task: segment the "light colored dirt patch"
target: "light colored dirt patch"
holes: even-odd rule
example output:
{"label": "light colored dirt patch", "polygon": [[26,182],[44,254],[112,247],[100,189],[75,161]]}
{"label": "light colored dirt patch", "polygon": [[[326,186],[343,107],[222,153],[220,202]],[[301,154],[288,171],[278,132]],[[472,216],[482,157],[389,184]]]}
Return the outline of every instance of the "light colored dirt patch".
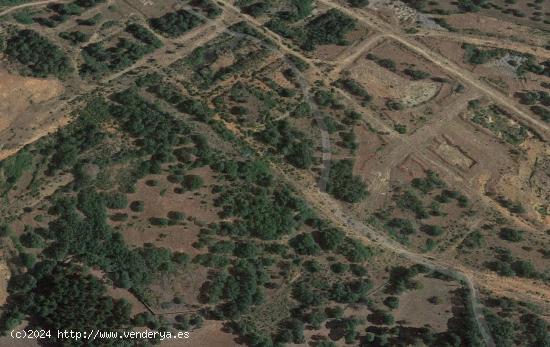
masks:
{"label": "light colored dirt patch", "polygon": [[11,276],[11,273],[5,261],[3,259],[0,263],[0,305],[4,305],[6,302],[8,296],[7,287],[8,282]]}
{"label": "light colored dirt patch", "polygon": [[107,295],[115,299],[123,299],[131,304],[131,315],[133,316],[140,313],[147,311],[147,308],[132,294],[126,290],[121,288],[115,288],[107,285]]}
{"label": "light colored dirt patch", "polygon": [[217,59],[210,67],[213,71],[217,71],[223,68],[231,66],[235,61],[235,59],[234,55],[230,52],[224,54]]}
{"label": "light colored dirt patch", "polygon": [[[439,279],[425,277],[419,280],[423,288],[417,290],[404,292],[399,298],[400,302],[399,308],[395,312],[395,321],[403,320],[407,322],[406,326],[419,327],[430,326],[434,332],[443,332],[447,331],[447,323],[449,319],[453,317],[451,300],[453,295],[450,293],[460,287],[457,283],[444,281]],[[438,297],[440,303],[434,304],[427,301],[432,296]]]}
{"label": "light colored dirt patch", "polygon": [[470,157],[458,146],[452,143],[447,139],[443,136],[442,138],[436,138],[433,143],[432,148],[440,158],[449,163],[465,171],[471,168],[477,162]]}
{"label": "light colored dirt patch", "polygon": [[526,218],[539,222],[543,224],[543,229],[550,227],[550,178],[549,174],[550,162],[550,146],[535,140],[529,140],[522,145],[527,157],[519,163],[516,170],[505,175],[504,174],[494,188],[494,191],[513,201],[520,201],[526,209]]}
{"label": "light colored dirt patch", "polygon": [[[162,313],[166,313],[187,311],[191,309],[200,307],[199,299],[201,288],[208,277],[208,269],[204,267],[194,264],[189,264],[185,269],[171,274],[163,274],[156,278],[154,282],[150,287],[151,294],[153,298],[152,302],[155,312]],[[177,304],[173,303],[173,298],[177,296],[183,300],[182,304]],[[159,305],[164,302],[170,302],[169,307],[163,308]]]}
{"label": "light colored dirt patch", "polygon": [[420,104],[424,103],[430,100],[437,95],[440,88],[437,83],[422,81],[410,83],[404,90],[404,95],[400,101],[407,107],[413,107]]}
{"label": "light colored dirt patch", "polygon": [[[35,119],[43,119],[46,112],[39,109],[45,103],[59,96],[63,91],[63,86],[58,80],[52,79],[41,79],[21,76],[10,74],[4,70],[0,70],[0,159],[14,153],[19,145],[23,145],[23,140],[18,138],[18,127],[33,125],[32,133],[35,134],[30,136],[34,139],[51,130],[52,122],[48,124],[41,124]],[[37,114],[40,110],[42,114]]]}
{"label": "light colored dirt patch", "polygon": [[279,70],[278,70],[274,72],[273,71],[272,79],[279,85],[285,88],[293,89],[296,87],[284,77],[283,73]]}
{"label": "light colored dirt patch", "polygon": [[379,66],[373,62],[368,60],[364,60],[360,63],[355,65],[349,70],[353,79],[367,85],[367,90],[380,97],[399,100],[408,107],[412,107],[427,102],[436,96],[440,89],[439,84],[428,81],[412,81]]}

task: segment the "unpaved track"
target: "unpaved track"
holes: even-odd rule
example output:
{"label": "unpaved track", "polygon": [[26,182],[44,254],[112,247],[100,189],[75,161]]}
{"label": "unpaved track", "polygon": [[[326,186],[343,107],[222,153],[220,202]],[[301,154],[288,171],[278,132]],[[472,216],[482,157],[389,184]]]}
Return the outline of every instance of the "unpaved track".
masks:
{"label": "unpaved track", "polygon": [[520,109],[504,95],[482,82],[472,73],[461,68],[447,58],[435,53],[417,42],[412,42],[401,34],[395,31],[386,23],[375,16],[364,11],[360,12],[351,10],[334,2],[326,0],[317,0],[321,3],[332,8],[337,9],[346,14],[369,26],[373,27],[380,31],[388,37],[393,39],[412,51],[422,56],[452,75],[474,87],[500,104],[510,109],[521,122],[529,125],[532,130],[538,134],[541,139],[548,141],[550,137],[548,134],[550,130],[549,126],[539,120],[532,117]]}

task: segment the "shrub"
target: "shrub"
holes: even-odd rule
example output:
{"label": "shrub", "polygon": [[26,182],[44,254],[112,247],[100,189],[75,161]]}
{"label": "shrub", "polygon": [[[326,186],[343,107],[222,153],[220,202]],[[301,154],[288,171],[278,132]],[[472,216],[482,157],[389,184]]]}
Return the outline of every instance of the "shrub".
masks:
{"label": "shrub", "polygon": [[500,238],[511,242],[518,242],[522,240],[523,240],[523,231],[518,230],[510,228],[505,227],[500,229],[499,236]]}
{"label": "shrub", "polygon": [[347,0],[350,5],[350,6],[355,7],[364,7],[368,5],[369,4],[369,0]]}
{"label": "shrub", "polygon": [[186,175],[184,178],[183,185],[186,189],[191,191],[196,190],[200,188],[204,185],[204,181],[203,180],[200,176],[194,175]]}
{"label": "shrub", "polygon": [[444,231],[440,226],[424,224],[421,228],[422,231],[431,236],[438,236],[442,235]]}
{"label": "shrub", "polygon": [[388,296],[388,297],[384,299],[384,303],[388,308],[392,309],[396,309],[399,305],[399,298],[395,296]]}
{"label": "shrub", "polygon": [[135,212],[142,212],[144,209],[144,202],[142,201],[133,201],[130,205],[131,210]]}
{"label": "shrub", "polygon": [[406,69],[405,68],[404,73],[411,77],[412,80],[421,80],[430,77],[430,74],[427,72],[419,70],[411,69]]}

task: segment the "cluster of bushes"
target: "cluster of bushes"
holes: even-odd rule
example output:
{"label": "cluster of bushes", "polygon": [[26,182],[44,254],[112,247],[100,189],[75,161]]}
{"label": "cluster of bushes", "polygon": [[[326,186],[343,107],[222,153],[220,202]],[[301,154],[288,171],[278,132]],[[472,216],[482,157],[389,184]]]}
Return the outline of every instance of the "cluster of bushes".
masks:
{"label": "cluster of bushes", "polygon": [[397,68],[396,64],[393,60],[385,58],[381,58],[371,53],[369,53],[366,58],[375,62],[380,66],[389,70],[393,72],[395,72]]}
{"label": "cluster of bushes", "polygon": [[355,7],[365,7],[369,4],[369,0],[347,0],[350,6]]}
{"label": "cluster of bushes", "polygon": [[70,32],[63,32],[59,33],[59,37],[71,42],[74,46],[75,45],[86,42],[89,38],[89,36],[82,32],[78,31],[74,31]]}
{"label": "cluster of bushes", "polygon": [[337,82],[340,86],[352,94],[358,97],[362,98],[362,102],[365,107],[369,102],[370,102],[372,98],[367,91],[361,84],[354,80],[349,78],[347,79],[339,79]]}
{"label": "cluster of bushes", "polygon": [[161,110],[158,106],[147,101],[140,96],[136,90],[132,89],[128,89],[114,95],[112,99],[119,104],[112,107],[112,115],[121,125],[122,129],[126,131],[135,138],[139,138],[138,144],[141,150],[142,154],[152,154],[155,161],[162,162],[167,161],[173,158],[172,151],[172,147],[179,143],[179,137],[190,133],[189,126]]}
{"label": "cluster of bushes", "polygon": [[516,276],[528,278],[544,278],[544,275],[538,272],[530,261],[517,258],[514,257],[509,249],[503,248],[498,248],[496,251],[496,260],[485,263],[486,267],[502,276]]}
{"label": "cluster of bushes", "polygon": [[231,187],[222,188],[214,204],[222,209],[221,218],[236,217],[233,223],[223,223],[219,232],[229,235],[254,236],[262,239],[273,240],[278,239],[283,235],[288,234],[303,223],[310,213],[304,202],[295,196],[288,187],[275,184],[267,164],[261,161],[242,162],[222,161],[212,165],[213,169],[226,175],[229,180],[240,180]]}
{"label": "cluster of bushes", "polygon": [[303,27],[290,27],[289,22],[295,19],[291,16],[285,16],[283,12],[277,17],[267,22],[266,27],[284,37],[291,39],[295,42],[303,49],[308,51],[312,51],[319,45],[333,44],[342,45],[348,45],[345,36],[356,28],[356,20],[335,9],[331,9],[312,19]]}
{"label": "cluster of bushes", "polygon": [[490,61],[490,60],[497,59],[503,56],[507,52],[502,49],[488,49],[484,50],[470,44],[463,44],[462,48],[464,49],[465,53],[464,57],[465,61],[471,64],[477,65],[484,64]]}
{"label": "cluster of bushes", "polygon": [[269,277],[261,265],[254,261],[245,259],[239,259],[235,263],[228,271],[223,270],[217,273],[215,277],[210,281],[204,284],[202,290],[202,295],[206,302],[213,304],[218,304],[212,314],[220,319],[233,319],[237,318],[248,310],[250,306],[260,304],[264,298],[261,287],[268,282]]}
{"label": "cluster of bushes", "polygon": [[422,201],[412,190],[408,190],[398,196],[397,205],[398,207],[404,210],[409,210],[413,212],[418,219],[424,219],[429,217],[429,214],[422,202]]}
{"label": "cluster of bushes", "polygon": [[126,31],[133,35],[135,38],[148,46],[156,49],[163,46],[162,42],[150,31],[141,25],[136,23],[131,23],[126,27]]}
{"label": "cluster of bushes", "polygon": [[444,181],[441,179],[437,173],[431,170],[426,170],[426,177],[422,178],[414,178],[411,182],[411,186],[416,189],[420,191],[424,194],[427,194],[436,189],[442,189],[441,194],[436,196],[436,200],[442,203],[447,203],[451,201],[451,199],[456,199],[461,207],[466,207],[468,203],[468,198],[456,191],[445,189],[446,185]]}
{"label": "cluster of bushes", "polygon": [[194,14],[185,10],[180,10],[168,13],[160,17],[151,19],[150,23],[153,28],[161,33],[165,36],[174,38],[179,36],[188,31],[198,26],[203,23],[203,20]]}
{"label": "cluster of bushes", "polygon": [[388,285],[385,291],[391,294],[400,294],[406,290],[410,290],[417,289],[419,285],[418,282],[414,281],[414,277],[420,273],[423,273],[427,271],[427,269],[420,265],[415,265],[408,268],[402,266],[392,267],[390,271],[390,276],[388,281]]}
{"label": "cluster of bushes", "polygon": [[487,0],[459,0],[458,2],[458,6],[461,11],[466,12],[477,12],[485,5],[486,5]]}
{"label": "cluster of bushes", "polygon": [[304,134],[294,128],[285,120],[281,120],[273,123],[271,122],[266,125],[266,128],[259,133],[257,135],[260,140],[276,148],[278,152],[284,155],[288,162],[297,167],[303,169],[307,169],[314,163],[314,154],[312,141],[307,139]]}
{"label": "cluster of bushes", "polygon": [[506,197],[500,195],[496,197],[496,201],[503,207],[509,210],[510,212],[518,214],[522,214],[526,212],[525,208],[524,207],[520,201],[514,201],[506,198]]}
{"label": "cluster of bushes", "polygon": [[175,106],[180,111],[194,116],[201,121],[206,121],[210,119],[213,112],[204,102],[197,99],[186,96],[175,86],[169,83],[161,82],[150,86],[147,90],[162,99]]}
{"label": "cluster of bushes", "polygon": [[521,144],[529,135],[527,128],[521,125],[510,124],[509,119],[509,113],[498,106],[493,104],[486,108],[476,109],[472,118],[471,117],[472,122],[476,123],[486,128],[507,142],[513,145]]}
{"label": "cluster of bushes", "polygon": [[212,0],[193,0],[191,4],[194,6],[201,8],[204,12],[207,18],[212,19],[217,17],[222,14],[223,10],[220,6],[219,6]]}
{"label": "cluster of bushes", "polygon": [[[1,331],[5,333],[19,325],[23,319],[33,322],[34,328],[55,331],[63,331],[67,329],[90,331],[94,329],[117,330],[126,330],[131,321],[130,315],[131,309],[130,304],[122,299],[113,299],[107,295],[105,286],[95,277],[85,272],[80,266],[50,260],[46,260],[37,264],[26,273],[15,275],[10,281],[8,290],[10,294],[10,301],[2,315],[1,324]],[[67,341],[58,337],[57,332],[42,336],[52,345],[63,345]]]}
{"label": "cluster of bushes", "polygon": [[313,19],[305,26],[306,33],[305,41],[301,44],[302,48],[309,51],[314,50],[317,45],[335,44],[342,45],[348,45],[345,36],[356,28],[356,20],[349,17],[336,9],[331,9]]}
{"label": "cluster of bushes", "polygon": [[517,94],[522,104],[529,105],[532,112],[538,115],[542,120],[546,122],[550,122],[550,110],[546,107],[550,107],[550,94],[545,91],[526,91]]}
{"label": "cluster of bushes", "polygon": [[[55,27],[64,22],[72,16],[77,16],[81,15],[84,11],[90,8],[94,7],[100,3],[104,3],[106,0],[76,0],[69,3],[55,3],[48,5],[49,9],[56,13],[49,17],[43,17],[33,18],[33,20],[43,25],[51,28]],[[95,25],[96,23],[91,24]]]}
{"label": "cluster of bushes", "polygon": [[48,173],[52,173],[60,169],[71,169],[77,166],[79,152],[83,152],[100,143],[106,136],[101,127],[101,122],[107,118],[109,114],[109,105],[101,98],[93,98],[79,113],[77,121],[73,122],[60,130],[54,135],[54,140],[45,152],[52,152],[48,168]]}
{"label": "cluster of bushes", "polygon": [[[230,32],[221,36],[215,41],[195,49],[185,59],[185,64],[193,70],[192,85],[201,89],[208,89],[217,81],[225,79],[231,76],[250,69],[256,66],[259,60],[267,56],[269,51],[263,47],[254,51],[250,51],[245,54],[238,54],[237,50],[244,45],[250,42],[242,37],[232,37]],[[227,28],[231,31],[254,37],[259,39],[268,45],[273,43],[261,33],[244,22],[239,22]],[[234,51],[236,58],[234,62],[229,66],[225,66],[214,72],[211,66],[222,54],[229,50]]]}
{"label": "cluster of bushes", "polygon": [[355,203],[360,201],[367,197],[368,193],[366,185],[361,181],[360,177],[353,175],[353,166],[354,164],[352,160],[345,159],[331,162],[330,170],[328,180],[326,186],[326,191],[338,199],[342,200],[349,203]]}
{"label": "cluster of bushes", "polygon": [[297,235],[289,241],[289,245],[293,248],[295,252],[301,255],[317,255],[324,251],[330,251],[345,256],[348,261],[355,263],[360,263],[365,261],[372,256],[372,250],[364,245],[358,240],[346,237],[343,232],[339,229],[322,224],[312,222],[315,224],[319,224],[317,232],[311,233],[302,233]]}
{"label": "cluster of bushes", "polygon": [[421,80],[430,77],[430,74],[427,72],[420,70],[412,69],[408,68],[403,71],[406,75],[410,76],[412,80]]}
{"label": "cluster of bushes", "polygon": [[62,50],[34,31],[26,29],[16,32],[7,42],[5,52],[9,57],[18,61],[26,67],[26,72],[34,76],[41,77],[54,76],[63,77],[74,71],[68,58]]}
{"label": "cluster of bushes", "polygon": [[129,289],[137,295],[142,296],[145,288],[150,282],[154,273],[173,270],[175,265],[172,259],[172,254],[168,250],[151,246],[140,248],[128,249],[121,235],[110,228],[106,221],[107,215],[104,197],[89,186],[80,190],[76,199],[65,197],[56,201],[53,209],[57,214],[57,218],[51,222],[45,236],[53,241],[44,251],[47,256],[57,260],[62,260],[68,257],[75,257],[88,266],[101,268],[110,277],[117,286]]}
{"label": "cluster of bushes", "polygon": [[7,192],[12,186],[16,184],[21,177],[24,172],[29,170],[32,168],[33,160],[33,156],[29,152],[25,150],[21,150],[16,154],[0,162],[0,172],[3,178],[2,182],[0,184],[0,192]]}
{"label": "cluster of bushes", "polygon": [[506,227],[502,227],[499,233],[499,237],[502,239],[512,242],[518,242],[523,240],[523,231],[511,228]]}
{"label": "cluster of bushes", "polygon": [[135,41],[124,38],[120,38],[116,46],[106,48],[101,42],[90,44],[84,47],[82,51],[82,55],[84,62],[80,69],[81,74],[88,75],[95,75],[122,69],[131,65],[141,58],[145,55],[151,53],[156,49],[163,45],[149,30],[138,24],[131,24],[125,29],[130,33],[140,42]]}

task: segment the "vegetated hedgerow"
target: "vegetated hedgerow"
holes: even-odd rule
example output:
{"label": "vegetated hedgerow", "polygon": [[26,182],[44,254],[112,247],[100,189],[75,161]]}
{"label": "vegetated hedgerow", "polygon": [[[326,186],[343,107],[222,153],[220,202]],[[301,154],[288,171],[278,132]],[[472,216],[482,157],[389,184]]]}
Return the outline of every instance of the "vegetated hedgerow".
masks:
{"label": "vegetated hedgerow", "polygon": [[24,29],[17,32],[8,40],[5,51],[7,55],[23,64],[26,68],[26,72],[38,77],[45,77],[50,76],[63,77],[74,71],[68,58],[60,48],[53,44],[33,30]]}

